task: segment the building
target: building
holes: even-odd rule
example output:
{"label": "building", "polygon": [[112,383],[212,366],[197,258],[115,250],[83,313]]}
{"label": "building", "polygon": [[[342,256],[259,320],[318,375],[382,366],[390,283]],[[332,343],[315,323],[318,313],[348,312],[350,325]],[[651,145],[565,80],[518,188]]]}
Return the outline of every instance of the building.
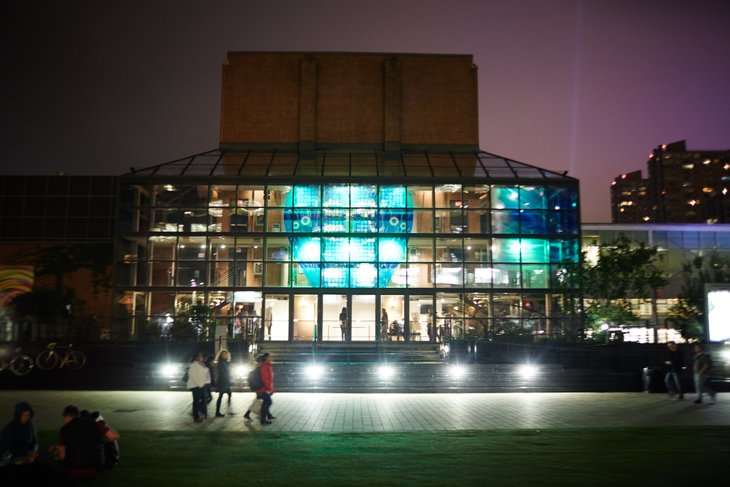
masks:
{"label": "building", "polygon": [[[65,324],[63,329],[55,330],[46,323],[42,327],[37,324],[21,333],[21,325],[8,312],[8,304],[17,294],[32,289],[62,287],[73,290],[74,294],[83,304],[83,309],[73,311],[77,318],[94,317],[94,326],[89,326],[88,320],[81,324],[86,338],[100,339],[102,325],[111,320],[109,290],[95,285],[92,269],[68,267],[61,257],[66,252],[83,247],[85,252],[99,252],[100,265],[111,275],[112,250],[116,228],[118,189],[118,178],[106,176],[0,176],[0,299],[0,340],[33,339],[62,335],[73,337],[78,335]],[[39,259],[48,262],[55,259],[60,276],[49,274],[50,269],[40,269]]]}
{"label": "building", "polygon": [[670,144],[663,144],[652,151],[647,162],[648,178],[642,180],[640,171],[624,174],[615,178],[611,187],[612,219],[613,223],[730,223],[730,151],[688,151],[684,140]]}
{"label": "building", "polygon": [[470,55],[299,53],[229,53],[224,66],[220,148],[120,176],[120,213],[115,264],[115,329],[119,334],[135,336],[143,329],[165,330],[179,319],[196,325],[193,310],[200,304],[209,309],[217,325],[226,325],[234,335],[262,329],[264,338],[279,341],[374,341],[385,338],[425,341],[441,337],[479,336],[519,331],[543,335],[571,333],[563,305],[576,291],[559,287],[562,263],[579,259],[580,216],[577,179],[478,150],[476,70]]}
{"label": "building", "polygon": [[611,243],[622,235],[635,242],[658,248],[663,272],[668,279],[668,284],[658,291],[656,299],[649,296],[630,299],[632,309],[639,318],[640,322],[648,325],[652,330],[656,324],[661,327],[665,324],[670,307],[678,302],[678,296],[681,292],[684,279],[682,271],[683,265],[691,261],[696,257],[709,257],[713,252],[724,258],[730,258],[730,225],[724,224],[709,225],[705,224],[617,224],[583,223],[582,228],[582,249],[589,256],[596,251],[598,245]]}

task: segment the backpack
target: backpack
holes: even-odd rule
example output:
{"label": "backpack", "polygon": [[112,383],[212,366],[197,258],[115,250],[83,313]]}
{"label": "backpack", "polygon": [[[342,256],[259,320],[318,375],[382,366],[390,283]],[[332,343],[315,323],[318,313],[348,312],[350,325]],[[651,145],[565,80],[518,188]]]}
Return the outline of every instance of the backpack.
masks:
{"label": "backpack", "polygon": [[264,386],[261,376],[261,372],[259,367],[256,367],[249,372],[248,377],[248,382],[250,390],[254,391],[258,391],[262,387]]}

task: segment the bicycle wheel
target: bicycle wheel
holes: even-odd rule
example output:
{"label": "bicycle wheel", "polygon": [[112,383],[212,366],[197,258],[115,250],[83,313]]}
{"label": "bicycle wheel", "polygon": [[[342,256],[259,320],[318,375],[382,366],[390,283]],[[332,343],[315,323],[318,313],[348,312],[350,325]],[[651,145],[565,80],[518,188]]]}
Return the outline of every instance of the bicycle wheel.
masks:
{"label": "bicycle wheel", "polygon": [[86,358],[84,353],[76,350],[72,350],[68,352],[68,353],[64,361],[65,366],[69,369],[74,371],[78,370],[84,366],[86,362]]}
{"label": "bicycle wheel", "polygon": [[27,374],[31,371],[34,366],[32,358],[26,355],[21,355],[13,358],[10,363],[10,369],[14,374],[18,376],[22,376]]}
{"label": "bicycle wheel", "polygon": [[45,371],[53,369],[57,365],[59,360],[57,354],[52,350],[43,350],[36,358],[36,364],[38,368]]}

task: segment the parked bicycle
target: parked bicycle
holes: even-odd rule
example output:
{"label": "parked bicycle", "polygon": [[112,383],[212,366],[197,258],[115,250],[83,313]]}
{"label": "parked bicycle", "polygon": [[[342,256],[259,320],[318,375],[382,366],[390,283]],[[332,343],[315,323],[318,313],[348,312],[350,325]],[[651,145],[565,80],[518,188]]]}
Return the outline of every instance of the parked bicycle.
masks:
{"label": "parked bicycle", "polygon": [[13,355],[8,359],[4,358],[0,359],[0,370],[9,369],[14,375],[21,376],[28,374],[33,369],[34,365],[32,357],[20,353],[20,349],[16,348]]}
{"label": "parked bicycle", "polygon": [[86,362],[86,357],[84,353],[80,351],[72,349],[72,345],[62,346],[54,342],[49,344],[45,350],[39,353],[36,359],[36,364],[38,368],[45,371],[50,370],[57,366],[61,369],[65,367],[71,370],[76,371],[82,368]]}

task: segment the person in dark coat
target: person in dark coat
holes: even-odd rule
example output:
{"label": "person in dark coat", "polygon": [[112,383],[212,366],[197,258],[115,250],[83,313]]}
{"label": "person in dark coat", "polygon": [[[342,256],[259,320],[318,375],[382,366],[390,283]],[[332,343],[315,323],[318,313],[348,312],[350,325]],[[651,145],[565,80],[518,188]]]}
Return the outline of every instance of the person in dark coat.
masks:
{"label": "person in dark coat", "polygon": [[32,463],[38,458],[38,441],[37,432],[33,420],[34,412],[30,404],[26,402],[21,402],[15,405],[13,419],[4,427],[0,436],[0,466],[28,464]]}
{"label": "person in dark coat", "polygon": [[37,433],[33,420],[34,412],[30,404],[26,402],[20,402],[15,406],[12,420],[5,426],[0,434],[0,485],[6,486],[27,485],[56,485],[61,486],[68,485],[69,481],[62,470],[49,458],[44,458],[39,455],[39,445]]}
{"label": "person in dark coat", "polygon": [[676,400],[681,400],[684,398],[681,383],[681,377],[684,367],[684,363],[681,351],[679,351],[676,342],[670,340],[667,344],[669,352],[665,364],[667,367],[667,371],[665,377],[665,384],[669,395],[674,397],[676,395]]}
{"label": "person in dark coat", "polygon": [[221,406],[223,397],[226,393],[228,396],[228,403],[229,409],[228,414],[232,414],[230,411],[230,407],[232,395],[232,387],[230,373],[230,353],[226,350],[222,350],[219,355],[217,362],[217,379],[218,397],[216,405],[216,417],[221,417],[226,416],[221,413]]}

